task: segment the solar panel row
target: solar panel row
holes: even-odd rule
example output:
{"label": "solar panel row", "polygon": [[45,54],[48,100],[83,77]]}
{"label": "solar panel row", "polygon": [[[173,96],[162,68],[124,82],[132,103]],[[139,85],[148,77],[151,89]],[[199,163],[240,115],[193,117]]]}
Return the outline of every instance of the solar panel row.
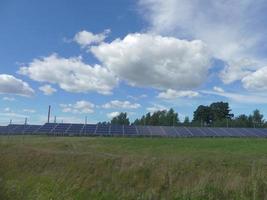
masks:
{"label": "solar panel row", "polygon": [[26,125],[14,124],[6,126],[0,126],[0,134],[3,135],[34,135],[32,134],[40,135],[67,136],[147,136],[170,137],[267,137],[267,129],[253,128],[213,128],[207,127],[203,128],[181,127],[157,126],[115,125],[80,124],[60,123],[47,123],[43,125]]}

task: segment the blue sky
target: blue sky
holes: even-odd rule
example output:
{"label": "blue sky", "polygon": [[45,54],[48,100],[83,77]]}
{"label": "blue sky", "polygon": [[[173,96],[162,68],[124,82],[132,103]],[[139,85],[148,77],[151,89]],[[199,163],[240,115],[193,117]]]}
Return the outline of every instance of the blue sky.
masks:
{"label": "blue sky", "polygon": [[258,107],[267,117],[266,105],[267,101],[266,28],[266,0],[260,0],[255,3],[251,0],[242,1],[180,0],[118,0],[114,1],[106,0],[91,1],[79,0],[49,0],[45,1],[27,0],[23,1],[4,0],[0,1],[0,102],[0,124],[7,124],[11,118],[16,123],[22,123],[26,116],[31,124],[45,123],[48,104],[52,106],[52,116],[56,115],[59,121],[70,122],[83,122],[86,115],[91,123],[108,120],[119,112],[126,111],[132,120],[148,112],[172,107],[179,113],[181,120],[186,116],[192,117],[193,112],[199,104],[207,105],[215,101],[225,101],[229,102],[234,114],[248,114]]}

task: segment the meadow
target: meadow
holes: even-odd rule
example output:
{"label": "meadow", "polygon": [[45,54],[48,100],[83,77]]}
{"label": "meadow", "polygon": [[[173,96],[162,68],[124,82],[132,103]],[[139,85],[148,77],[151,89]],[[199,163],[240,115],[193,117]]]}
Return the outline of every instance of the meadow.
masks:
{"label": "meadow", "polygon": [[257,200],[267,199],[267,139],[227,138],[134,138],[74,137],[18,136],[0,136],[0,200],[58,200],[119,199],[152,199],[203,200]]}

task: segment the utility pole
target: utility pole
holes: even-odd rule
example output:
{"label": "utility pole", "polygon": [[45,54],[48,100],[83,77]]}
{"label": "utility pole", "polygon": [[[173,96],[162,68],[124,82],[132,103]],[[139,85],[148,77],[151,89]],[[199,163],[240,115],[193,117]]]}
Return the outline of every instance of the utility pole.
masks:
{"label": "utility pole", "polygon": [[48,113],[48,118],[47,123],[50,123],[50,118],[51,106],[49,104]]}
{"label": "utility pole", "polygon": [[27,125],[27,118],[25,118],[25,125]]}

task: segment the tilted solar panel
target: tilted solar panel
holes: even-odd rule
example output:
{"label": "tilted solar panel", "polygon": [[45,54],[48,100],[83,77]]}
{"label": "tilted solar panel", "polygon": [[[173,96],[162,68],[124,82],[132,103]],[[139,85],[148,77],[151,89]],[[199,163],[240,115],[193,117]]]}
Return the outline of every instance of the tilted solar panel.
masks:
{"label": "tilted solar panel", "polygon": [[193,135],[193,133],[187,128],[189,127],[176,127],[176,129],[179,135],[179,137],[192,137]]}
{"label": "tilted solar panel", "polygon": [[162,129],[163,129],[165,134],[167,135],[165,136],[172,137],[179,137],[179,133],[177,131],[175,127],[163,126]]}
{"label": "tilted solar panel", "polygon": [[137,128],[138,135],[143,136],[152,136],[152,134],[149,128],[147,127],[149,126],[136,126]]}
{"label": "tilted solar panel", "polygon": [[71,125],[72,124],[66,123],[60,123],[56,125],[51,131],[52,134],[60,136],[64,136],[65,134],[65,133]]}
{"label": "tilted solar panel", "polygon": [[137,129],[135,125],[128,125],[130,126],[126,125],[124,127],[124,135],[131,136],[137,135],[138,133],[137,134]]}
{"label": "tilted solar panel", "polygon": [[147,126],[152,136],[165,136],[166,134],[162,128],[161,126]]}
{"label": "tilted solar panel", "polygon": [[110,134],[113,135],[118,135],[123,136],[124,134],[124,126],[122,125],[110,125]]}
{"label": "tilted solar panel", "polygon": [[94,124],[86,124],[81,131],[82,135],[86,136],[95,135],[96,135],[96,130],[98,125]]}
{"label": "tilted solar panel", "polygon": [[51,133],[54,128],[55,128],[57,124],[55,123],[47,123],[43,125],[40,129],[36,131],[36,133],[43,134],[54,135]]}
{"label": "tilted solar panel", "polygon": [[25,127],[23,134],[32,134],[30,135],[36,134],[37,129],[38,130],[43,126],[39,125],[27,125],[27,127]]}
{"label": "tilted solar panel", "polygon": [[82,135],[82,131],[85,125],[83,124],[71,124],[71,125],[68,129],[67,131],[66,129],[66,134],[70,136],[78,136]]}
{"label": "tilted solar panel", "polygon": [[101,124],[97,125],[96,130],[96,135],[109,136],[110,134],[110,125],[99,125]]}

